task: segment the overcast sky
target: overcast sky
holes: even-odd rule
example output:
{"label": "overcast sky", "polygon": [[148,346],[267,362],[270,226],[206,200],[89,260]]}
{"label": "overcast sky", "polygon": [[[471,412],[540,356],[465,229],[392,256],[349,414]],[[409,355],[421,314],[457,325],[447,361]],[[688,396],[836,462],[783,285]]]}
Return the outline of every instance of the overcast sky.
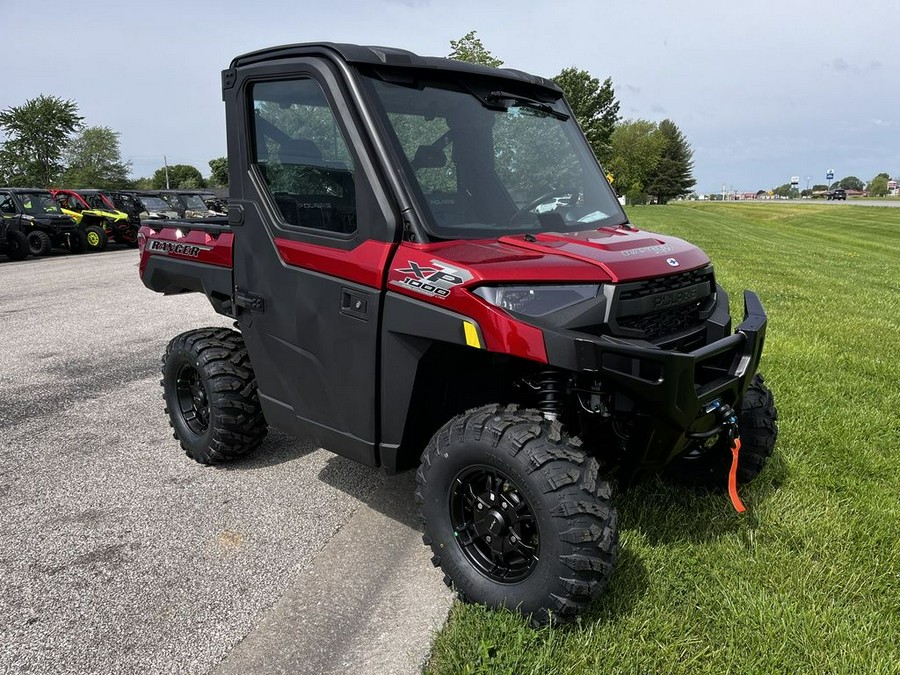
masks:
{"label": "overcast sky", "polygon": [[490,51],[510,66],[549,77],[574,64],[601,79],[611,75],[624,118],[673,119],[693,145],[698,191],[720,191],[723,183],[743,191],[774,187],[799,174],[802,186],[823,182],[826,169],[868,180],[880,171],[900,175],[900,7],[895,0],[837,2],[798,0],[737,2],[700,0],[528,1],[331,0],[327,2],[167,0],[133,3],[121,0],[80,2],[1,0],[3,30],[0,39],[0,109],[44,93],[76,100],[87,125],[106,125],[121,133],[122,155],[133,163],[133,176],[151,175],[164,161],[194,164],[207,176],[209,158],[225,155],[224,110],[220,95],[220,72],[236,54],[275,44],[320,41],[399,46],[426,55],[447,55],[450,41],[474,29]]}

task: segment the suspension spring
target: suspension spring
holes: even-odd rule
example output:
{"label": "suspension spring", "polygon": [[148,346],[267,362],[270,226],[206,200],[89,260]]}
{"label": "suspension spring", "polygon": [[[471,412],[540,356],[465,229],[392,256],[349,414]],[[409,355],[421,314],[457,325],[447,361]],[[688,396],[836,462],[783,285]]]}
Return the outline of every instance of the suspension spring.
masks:
{"label": "suspension spring", "polygon": [[547,419],[552,421],[557,419],[563,407],[562,388],[562,379],[560,373],[554,370],[545,370],[540,373],[539,378],[539,389],[538,393],[539,401],[539,408]]}

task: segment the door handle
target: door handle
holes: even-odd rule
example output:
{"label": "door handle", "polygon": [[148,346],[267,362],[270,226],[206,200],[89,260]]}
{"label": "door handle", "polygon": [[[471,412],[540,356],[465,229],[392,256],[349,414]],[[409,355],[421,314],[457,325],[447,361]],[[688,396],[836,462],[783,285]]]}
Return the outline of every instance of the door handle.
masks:
{"label": "door handle", "polygon": [[342,288],[341,297],[341,313],[353,317],[368,320],[368,311],[369,295],[367,294],[345,288]]}

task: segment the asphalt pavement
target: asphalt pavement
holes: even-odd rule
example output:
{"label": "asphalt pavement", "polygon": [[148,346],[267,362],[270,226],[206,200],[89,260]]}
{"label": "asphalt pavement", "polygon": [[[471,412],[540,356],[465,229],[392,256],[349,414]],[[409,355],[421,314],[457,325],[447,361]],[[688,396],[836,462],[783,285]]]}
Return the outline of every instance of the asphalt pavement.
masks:
{"label": "asphalt pavement", "polygon": [[160,357],[169,338],[195,327],[230,324],[196,294],[164,297],[146,290],[137,278],[137,252],[121,251],[0,263],[0,493],[0,673],[154,673],[269,672],[318,672],[416,672],[427,653],[432,633],[445,618],[450,599],[421,544],[410,507],[413,486],[408,476],[387,479],[377,470],[361,466],[274,431],[254,457],[220,468],[203,467],[187,459],[174,441],[163,413],[159,377]]}

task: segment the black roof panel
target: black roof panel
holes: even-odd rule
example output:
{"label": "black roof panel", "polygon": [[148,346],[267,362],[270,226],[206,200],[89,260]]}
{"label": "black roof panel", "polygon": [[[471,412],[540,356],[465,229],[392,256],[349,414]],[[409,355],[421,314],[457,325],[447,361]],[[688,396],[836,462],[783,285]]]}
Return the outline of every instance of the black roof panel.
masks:
{"label": "black roof panel", "polygon": [[312,55],[318,55],[355,64],[365,64],[422,70],[432,70],[507,79],[545,88],[558,93],[561,89],[551,80],[514,69],[504,68],[494,68],[441,57],[421,56],[409,51],[396,48],[325,42],[321,43],[304,43],[269,47],[235,57],[230,64],[232,68],[273,60]]}

